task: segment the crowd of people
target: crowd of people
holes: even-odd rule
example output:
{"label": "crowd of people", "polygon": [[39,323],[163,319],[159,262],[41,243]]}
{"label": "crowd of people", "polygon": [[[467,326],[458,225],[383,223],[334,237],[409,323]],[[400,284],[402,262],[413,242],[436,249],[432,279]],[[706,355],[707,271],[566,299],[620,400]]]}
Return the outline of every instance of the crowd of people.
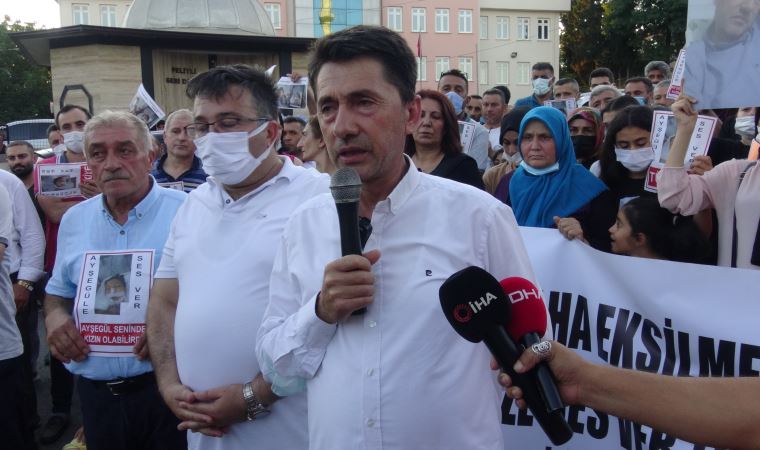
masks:
{"label": "crowd of people", "polygon": [[[73,392],[80,397],[83,428],[69,449],[193,449],[520,448],[504,440],[501,428],[501,390],[494,381],[488,348],[462,340],[448,325],[438,306],[438,288],[451,274],[467,266],[478,265],[499,279],[517,276],[536,281],[518,226],[552,228],[566,238],[584,242],[597,250],[636,257],[760,270],[760,170],[748,156],[753,141],[760,142],[760,106],[718,110],[696,110],[698,99],[684,95],[674,102],[666,96],[672,66],[655,60],[619,87],[611,70],[597,67],[586,80],[556,77],[554,66],[543,61],[532,66],[532,95],[513,101],[505,85],[470,94],[468,77],[456,68],[440,74],[437,90],[417,90],[415,57],[401,36],[381,27],[357,26],[317,40],[308,66],[310,117],[283,115],[272,80],[262,71],[245,65],[219,66],[192,78],[186,91],[194,107],[169,113],[158,141],[142,120],[126,112],[92,112],[78,105],[62,106],[47,134],[56,156],[39,161],[29,142],[9,142],[6,152],[10,172],[0,172],[0,429],[9,448],[34,449],[40,443],[55,443],[69,426]],[[329,188],[330,176],[340,167],[353,167],[362,181],[358,210],[366,240],[364,255],[341,255],[340,228]],[[52,415],[40,422],[33,382],[38,360],[37,305],[43,305],[50,364]],[[654,193],[644,187],[655,154],[651,137],[655,110],[672,111],[678,127]],[[35,179],[44,166],[85,163],[88,175],[77,182],[81,195],[63,198],[41,193]],[[683,160],[699,113],[719,119],[708,148],[687,168]],[[556,342],[550,361],[575,384],[579,363]],[[740,447],[745,442],[665,424],[666,429],[716,445]],[[603,402],[575,397],[562,390],[566,402],[583,402],[646,422],[647,416]],[[551,100],[575,100],[576,109],[557,109]],[[153,282],[149,295],[139,289],[145,272]],[[111,262],[114,255],[129,256],[124,266]],[[688,396],[703,384],[676,391]],[[523,364],[536,364],[528,350]],[[508,388],[509,395],[520,398],[520,389]]]}

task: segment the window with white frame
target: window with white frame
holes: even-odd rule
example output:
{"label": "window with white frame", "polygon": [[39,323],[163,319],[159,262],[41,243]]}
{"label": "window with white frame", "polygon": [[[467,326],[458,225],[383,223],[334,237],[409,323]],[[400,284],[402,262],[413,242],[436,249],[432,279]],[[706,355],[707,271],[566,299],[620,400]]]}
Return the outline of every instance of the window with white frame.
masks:
{"label": "window with white frame", "polygon": [[116,5],[100,5],[100,26],[109,26],[113,27],[117,26],[116,21]]}
{"label": "window with white frame", "polygon": [[517,32],[518,36],[517,37],[518,40],[529,40],[530,38],[529,30],[530,24],[530,18],[526,17],[518,17],[517,22],[518,27]]}
{"label": "window with white frame", "polygon": [[468,80],[472,79],[472,57],[459,57],[459,70],[464,73]]}
{"label": "window with white frame", "polygon": [[411,14],[412,16],[412,32],[426,32],[426,8],[412,8]]}
{"label": "window with white frame", "polygon": [[472,33],[472,28],[473,10],[459,10],[458,23],[458,29],[459,33]]}
{"label": "window with white frame", "polygon": [[488,16],[480,16],[479,23],[479,34],[480,39],[488,39],[488,20],[489,22]]}
{"label": "window with white frame", "polygon": [[450,69],[450,64],[449,57],[436,57],[436,75],[435,80],[439,81],[441,73],[446,72]]}
{"label": "window with white frame", "polygon": [[276,3],[265,3],[264,5],[266,13],[267,13],[274,28],[277,29],[282,29],[281,16],[281,8],[280,4]]}
{"label": "window with white frame", "polygon": [[509,62],[497,61],[496,64],[496,83],[498,84],[507,85],[509,82]]}
{"label": "window with white frame", "polygon": [[526,85],[530,84],[531,80],[531,68],[530,63],[526,62],[518,62],[518,80],[517,84]]}
{"label": "window with white frame", "polygon": [[85,25],[89,24],[89,13],[87,4],[72,4],[72,8],[73,22],[74,25]]}
{"label": "window with white frame", "polygon": [[484,84],[488,84],[488,74],[489,66],[488,61],[480,61],[479,64],[478,76],[479,84],[484,85]]}
{"label": "window with white frame", "polygon": [[537,40],[549,40],[549,18],[537,18]]}
{"label": "window with white frame", "polygon": [[427,81],[427,57],[417,57],[417,81]]}
{"label": "window with white frame", "polygon": [[402,7],[387,7],[387,27],[393,31],[402,32]]}
{"label": "window with white frame", "polygon": [[509,16],[497,16],[496,19],[496,39],[509,39]]}
{"label": "window with white frame", "polygon": [[449,9],[435,9],[435,31],[441,33],[449,33]]}

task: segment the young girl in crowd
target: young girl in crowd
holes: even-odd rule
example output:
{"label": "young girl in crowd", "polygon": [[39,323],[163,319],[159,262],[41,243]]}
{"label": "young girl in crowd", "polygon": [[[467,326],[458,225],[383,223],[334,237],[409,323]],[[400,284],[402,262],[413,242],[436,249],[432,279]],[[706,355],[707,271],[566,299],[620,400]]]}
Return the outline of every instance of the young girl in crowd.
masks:
{"label": "young girl in crowd", "polygon": [[660,206],[656,198],[648,197],[638,197],[625,204],[618,212],[616,222],[609,230],[611,241],[611,248],[613,253],[647,258],[662,259],[681,262],[700,263],[704,262],[709,252],[708,242],[691,218],[675,215]]}

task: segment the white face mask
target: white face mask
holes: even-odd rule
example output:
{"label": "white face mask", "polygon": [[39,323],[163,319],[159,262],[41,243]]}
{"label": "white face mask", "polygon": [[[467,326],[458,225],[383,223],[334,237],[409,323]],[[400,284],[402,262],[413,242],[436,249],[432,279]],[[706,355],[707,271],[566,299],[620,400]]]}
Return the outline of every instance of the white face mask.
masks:
{"label": "white face mask", "polygon": [[520,153],[519,152],[515,152],[515,153],[511,155],[507,155],[505,152],[503,158],[504,160],[516,165],[520,163],[522,161],[522,157]]}
{"label": "white face mask", "polygon": [[64,144],[67,149],[75,153],[83,153],[84,149],[84,132],[80,131],[71,131],[63,134]]}
{"label": "white face mask", "polygon": [[533,93],[537,96],[542,96],[546,94],[550,91],[550,80],[542,78],[537,78],[532,81],[533,89]]}
{"label": "white face mask", "polygon": [[647,169],[653,161],[655,156],[653,148],[649,147],[633,150],[618,148],[616,146],[615,151],[617,161],[621,163],[625,168],[632,172],[641,172]]}
{"label": "white face mask", "polygon": [[59,154],[63,153],[66,149],[66,148],[65,144],[59,144],[52,148],[52,149],[54,153],[58,155]]}
{"label": "white face mask", "polygon": [[755,133],[756,129],[753,116],[745,116],[736,118],[735,125],[735,133],[743,137],[747,137],[752,138]]}
{"label": "white face mask", "polygon": [[277,140],[273,141],[269,146],[259,157],[255,157],[250,153],[248,143],[249,139],[256,136],[265,130],[269,122],[268,121],[251,132],[230,132],[224,133],[210,132],[194,141],[197,148],[196,153],[202,161],[204,171],[225,185],[235,185],[240,183],[259,167],[262,161],[268,157],[274,145]]}
{"label": "white face mask", "polygon": [[540,169],[534,168],[528,164],[523,160],[519,165],[526,171],[530,174],[536,176],[540,176],[559,171],[559,166],[558,162],[556,162],[550,166]]}

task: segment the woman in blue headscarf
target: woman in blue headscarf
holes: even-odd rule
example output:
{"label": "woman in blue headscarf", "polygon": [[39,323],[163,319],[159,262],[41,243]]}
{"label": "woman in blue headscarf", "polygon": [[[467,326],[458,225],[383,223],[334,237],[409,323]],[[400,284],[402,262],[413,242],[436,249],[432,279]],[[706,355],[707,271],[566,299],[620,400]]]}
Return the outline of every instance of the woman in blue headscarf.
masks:
{"label": "woman in blue headscarf", "polygon": [[582,239],[599,250],[610,251],[608,228],[614,223],[617,211],[617,201],[602,182],[577,162],[565,115],[558,110],[550,107],[537,107],[527,113],[521,123],[518,138],[518,147],[523,159],[509,182],[509,200],[519,225],[550,228],[557,226],[565,237]]}

